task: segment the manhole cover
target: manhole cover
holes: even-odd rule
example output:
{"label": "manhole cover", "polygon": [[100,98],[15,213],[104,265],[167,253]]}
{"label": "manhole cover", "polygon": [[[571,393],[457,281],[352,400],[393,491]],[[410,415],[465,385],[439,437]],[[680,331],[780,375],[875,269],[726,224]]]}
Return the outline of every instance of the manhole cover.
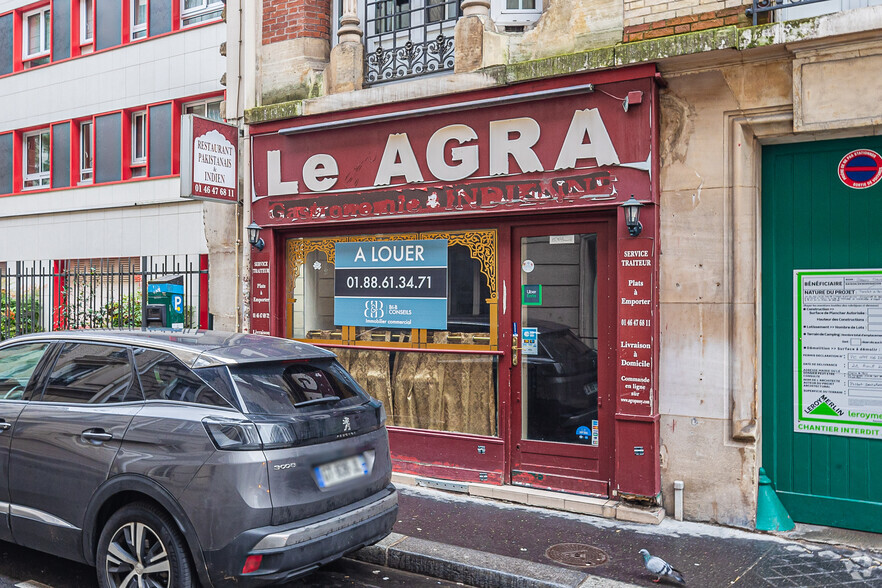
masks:
{"label": "manhole cover", "polygon": [[595,566],[603,564],[608,560],[608,556],[601,550],[595,547],[585,544],[565,543],[554,545],[548,548],[545,555],[550,559],[561,564],[572,566]]}

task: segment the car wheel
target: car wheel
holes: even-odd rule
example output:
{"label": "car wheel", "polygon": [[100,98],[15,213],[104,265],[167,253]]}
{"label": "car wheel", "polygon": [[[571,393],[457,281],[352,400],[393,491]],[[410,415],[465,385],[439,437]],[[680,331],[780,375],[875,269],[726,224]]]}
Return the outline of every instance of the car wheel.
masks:
{"label": "car wheel", "polygon": [[194,584],[192,569],[184,543],[169,516],[157,508],[147,504],[136,503],[122,508],[112,515],[102,530],[96,553],[96,563],[98,580],[100,588],[192,588]]}

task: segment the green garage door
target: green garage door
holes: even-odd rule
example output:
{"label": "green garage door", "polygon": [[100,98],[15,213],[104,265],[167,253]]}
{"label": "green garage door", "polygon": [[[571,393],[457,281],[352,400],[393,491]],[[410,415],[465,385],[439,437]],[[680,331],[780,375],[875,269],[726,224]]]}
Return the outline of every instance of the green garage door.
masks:
{"label": "green garage door", "polygon": [[878,181],[882,137],[865,138],[764,147],[762,166],[762,299],[763,465],[794,521],[882,532],[882,181]]}

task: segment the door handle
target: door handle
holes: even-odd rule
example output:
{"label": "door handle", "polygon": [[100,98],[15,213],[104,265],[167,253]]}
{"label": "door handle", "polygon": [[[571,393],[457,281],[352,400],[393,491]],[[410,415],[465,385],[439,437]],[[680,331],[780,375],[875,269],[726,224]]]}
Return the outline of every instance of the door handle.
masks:
{"label": "door handle", "polygon": [[90,429],[82,432],[81,436],[84,440],[101,442],[108,441],[113,439],[113,435],[101,429]]}
{"label": "door handle", "polygon": [[512,366],[518,366],[518,356],[519,348],[518,346],[519,338],[517,334],[512,334],[512,349],[511,354],[512,362]]}
{"label": "door handle", "polygon": [[5,431],[11,428],[13,424],[4,421],[0,421],[0,432]]}

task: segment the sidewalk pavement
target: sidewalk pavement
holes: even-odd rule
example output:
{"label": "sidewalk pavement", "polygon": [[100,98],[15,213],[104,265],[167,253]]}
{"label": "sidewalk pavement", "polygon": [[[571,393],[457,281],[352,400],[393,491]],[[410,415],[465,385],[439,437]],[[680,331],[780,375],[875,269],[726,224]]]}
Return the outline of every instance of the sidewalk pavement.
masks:
{"label": "sidewalk pavement", "polygon": [[[882,535],[803,526],[788,534],[755,533],[705,524],[664,519],[660,524],[642,524],[510,503],[401,484],[398,521],[389,537],[350,556],[356,559],[478,587],[511,588],[622,588],[632,586],[653,586],[654,576],[644,568],[639,550],[645,548],[682,572],[689,586],[750,588],[777,587],[882,587]],[[661,585],[677,585],[671,580],[662,580]]]}

